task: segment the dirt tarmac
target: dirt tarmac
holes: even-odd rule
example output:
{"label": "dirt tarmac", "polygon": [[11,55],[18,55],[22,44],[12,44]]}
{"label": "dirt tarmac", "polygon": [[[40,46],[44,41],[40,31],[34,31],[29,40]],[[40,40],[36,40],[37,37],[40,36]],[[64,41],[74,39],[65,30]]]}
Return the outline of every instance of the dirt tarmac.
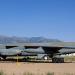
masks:
{"label": "dirt tarmac", "polygon": [[0,70],[7,74],[8,75],[13,75],[13,73],[16,75],[22,75],[26,72],[27,74],[27,72],[32,73],[35,75],[42,75],[40,74],[46,75],[47,72],[54,72],[55,74],[56,75],[63,75],[65,73],[73,73],[71,74],[75,75],[75,63],[39,63],[25,62],[18,62],[20,63],[12,62],[0,62]]}

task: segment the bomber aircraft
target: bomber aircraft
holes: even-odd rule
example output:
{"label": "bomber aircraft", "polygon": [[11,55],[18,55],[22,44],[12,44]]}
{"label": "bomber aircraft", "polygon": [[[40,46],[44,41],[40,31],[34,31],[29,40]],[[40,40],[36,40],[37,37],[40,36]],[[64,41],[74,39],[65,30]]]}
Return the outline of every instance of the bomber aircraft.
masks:
{"label": "bomber aircraft", "polygon": [[75,42],[52,42],[50,43],[22,43],[8,44],[0,45],[0,56],[5,59],[7,56],[14,56],[17,55],[24,56],[28,55],[26,56],[31,55],[37,55],[38,58],[43,59],[41,58],[48,59],[48,57],[52,58],[52,62],[55,63],[63,63],[64,61],[64,57],[61,57],[62,54],[68,54],[75,53]]}

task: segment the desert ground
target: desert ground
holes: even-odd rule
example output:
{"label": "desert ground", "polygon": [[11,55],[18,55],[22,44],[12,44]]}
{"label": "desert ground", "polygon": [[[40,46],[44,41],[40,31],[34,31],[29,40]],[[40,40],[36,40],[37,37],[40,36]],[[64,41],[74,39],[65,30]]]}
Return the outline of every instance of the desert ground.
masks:
{"label": "desert ground", "polygon": [[57,63],[45,62],[47,63],[39,62],[41,63],[35,62],[13,62],[5,61],[7,62],[3,61],[0,61],[0,71],[4,71],[3,72],[7,74],[5,75],[15,75],[13,74],[18,75],[22,75],[26,72],[33,73],[35,75],[46,75],[46,73],[50,72],[54,72],[54,75],[62,75],[66,73],[69,73],[75,75],[75,63],[74,62],[72,63]]}

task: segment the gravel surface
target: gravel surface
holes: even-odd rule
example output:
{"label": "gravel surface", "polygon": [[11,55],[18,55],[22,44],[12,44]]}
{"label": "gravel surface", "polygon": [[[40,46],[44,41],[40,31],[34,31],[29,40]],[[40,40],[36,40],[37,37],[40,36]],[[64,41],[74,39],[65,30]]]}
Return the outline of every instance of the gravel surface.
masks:
{"label": "gravel surface", "polygon": [[33,73],[36,75],[41,75],[42,74],[46,75],[47,72],[54,72],[55,74],[56,75],[63,75],[65,73],[73,73],[75,75],[75,63],[39,63],[25,62],[18,62],[20,63],[12,62],[0,62],[0,70],[7,74],[8,75],[13,75],[13,73],[16,75],[21,75],[26,72]]}

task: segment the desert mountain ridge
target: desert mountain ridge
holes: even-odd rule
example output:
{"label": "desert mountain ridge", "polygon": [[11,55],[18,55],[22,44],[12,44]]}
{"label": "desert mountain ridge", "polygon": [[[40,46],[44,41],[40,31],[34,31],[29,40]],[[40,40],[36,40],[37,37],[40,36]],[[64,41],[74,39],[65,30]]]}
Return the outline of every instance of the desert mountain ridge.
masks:
{"label": "desert mountain ridge", "polygon": [[10,37],[8,36],[4,36],[0,35],[0,44],[13,43],[43,43],[56,42],[62,42],[60,40],[56,39],[50,39],[43,37],[29,37],[31,38],[27,37],[18,37],[14,36]]}

